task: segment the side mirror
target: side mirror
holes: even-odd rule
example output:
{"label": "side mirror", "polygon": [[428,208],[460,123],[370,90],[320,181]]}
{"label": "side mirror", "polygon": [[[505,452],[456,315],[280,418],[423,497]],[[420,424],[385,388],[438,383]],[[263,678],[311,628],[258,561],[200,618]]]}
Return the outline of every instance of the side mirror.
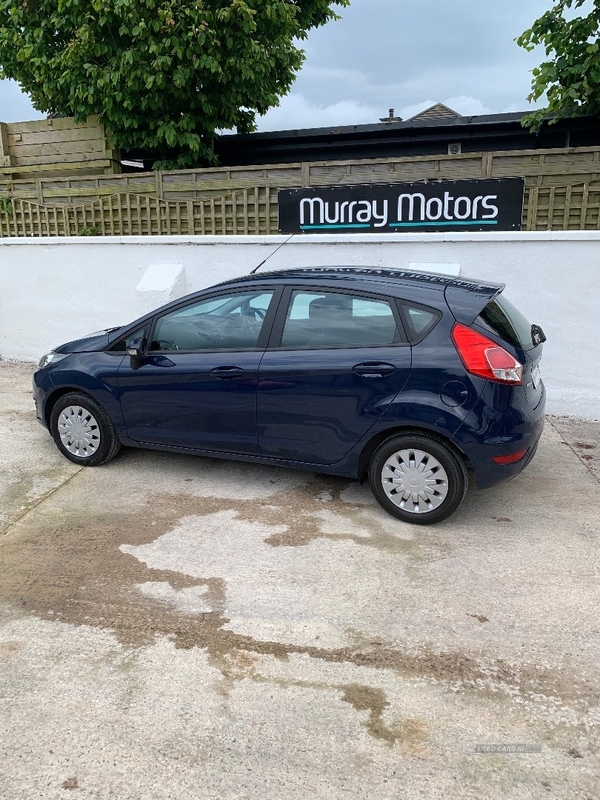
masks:
{"label": "side mirror", "polygon": [[126,341],[126,351],[130,358],[130,365],[132,369],[137,370],[143,363],[146,356],[146,339],[137,337]]}

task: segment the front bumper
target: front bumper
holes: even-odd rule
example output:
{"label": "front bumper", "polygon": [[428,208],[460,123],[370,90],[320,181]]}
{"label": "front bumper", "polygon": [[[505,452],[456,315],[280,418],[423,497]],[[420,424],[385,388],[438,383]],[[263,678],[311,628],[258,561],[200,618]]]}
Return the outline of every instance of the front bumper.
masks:
{"label": "front bumper", "polygon": [[45,405],[45,400],[48,390],[52,384],[47,369],[41,369],[34,373],[32,381],[32,393],[38,422],[46,428],[48,428],[44,413]]}

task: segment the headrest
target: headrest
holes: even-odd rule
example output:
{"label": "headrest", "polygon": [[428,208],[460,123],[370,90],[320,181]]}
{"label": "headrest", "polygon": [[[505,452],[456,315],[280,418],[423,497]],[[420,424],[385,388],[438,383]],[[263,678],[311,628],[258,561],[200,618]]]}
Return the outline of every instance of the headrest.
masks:
{"label": "headrest", "polygon": [[309,303],[309,320],[320,320],[324,318],[341,317],[339,316],[352,317],[351,297],[346,297],[342,295],[329,295],[329,296],[317,298]]}

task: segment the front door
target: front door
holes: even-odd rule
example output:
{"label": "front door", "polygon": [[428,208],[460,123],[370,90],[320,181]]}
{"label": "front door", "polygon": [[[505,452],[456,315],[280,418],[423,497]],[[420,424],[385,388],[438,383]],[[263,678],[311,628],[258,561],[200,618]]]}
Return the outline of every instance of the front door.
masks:
{"label": "front door", "polygon": [[273,298],[273,290],[259,289],[220,295],[186,305],[158,318],[151,331],[147,355],[137,369],[125,358],[117,376],[124,420],[129,437],[140,443],[236,453],[258,453],[256,402],[258,370],[264,350],[263,324]]}

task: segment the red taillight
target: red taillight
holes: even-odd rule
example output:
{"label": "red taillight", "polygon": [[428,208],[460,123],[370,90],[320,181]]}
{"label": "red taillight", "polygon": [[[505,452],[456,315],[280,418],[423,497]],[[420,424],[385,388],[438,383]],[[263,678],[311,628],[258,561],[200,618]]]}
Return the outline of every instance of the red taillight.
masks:
{"label": "red taillight", "polygon": [[493,456],[492,459],[496,464],[503,465],[512,464],[517,462],[521,460],[526,454],[528,452],[528,448],[509,455],[499,456]]}
{"label": "red taillight", "polygon": [[453,329],[452,337],[458,352],[468,372],[475,375],[497,382],[517,385],[522,383],[523,365],[504,349],[482,334],[466,326],[456,323]]}

